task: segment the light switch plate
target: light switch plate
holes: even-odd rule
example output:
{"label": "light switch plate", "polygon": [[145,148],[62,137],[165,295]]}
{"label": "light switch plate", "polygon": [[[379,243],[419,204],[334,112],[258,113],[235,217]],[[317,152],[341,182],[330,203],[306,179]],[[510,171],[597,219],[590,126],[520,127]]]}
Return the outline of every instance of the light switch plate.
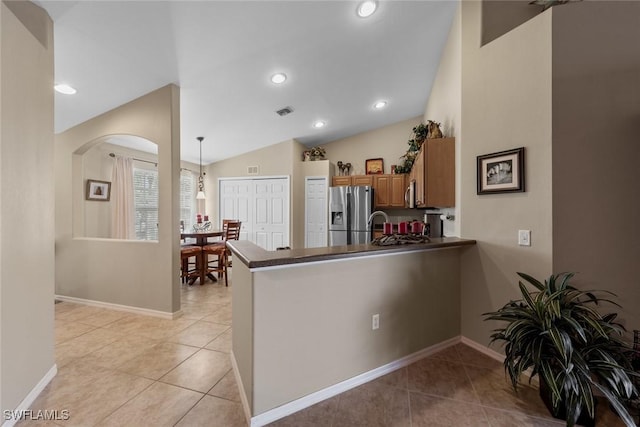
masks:
{"label": "light switch plate", "polygon": [[518,244],[521,246],[531,246],[531,231],[529,230],[519,230],[518,233]]}

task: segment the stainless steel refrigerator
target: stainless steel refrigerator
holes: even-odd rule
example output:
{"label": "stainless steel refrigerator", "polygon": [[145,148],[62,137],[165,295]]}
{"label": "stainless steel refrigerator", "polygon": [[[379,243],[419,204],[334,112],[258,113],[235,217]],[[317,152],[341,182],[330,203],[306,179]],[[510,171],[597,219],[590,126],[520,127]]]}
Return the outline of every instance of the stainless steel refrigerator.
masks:
{"label": "stainless steel refrigerator", "polygon": [[373,204],[373,189],[369,186],[341,186],[337,187],[330,187],[329,198],[329,246],[335,246],[357,244],[362,244],[370,242],[372,237],[372,230],[367,230],[367,221],[372,212]]}

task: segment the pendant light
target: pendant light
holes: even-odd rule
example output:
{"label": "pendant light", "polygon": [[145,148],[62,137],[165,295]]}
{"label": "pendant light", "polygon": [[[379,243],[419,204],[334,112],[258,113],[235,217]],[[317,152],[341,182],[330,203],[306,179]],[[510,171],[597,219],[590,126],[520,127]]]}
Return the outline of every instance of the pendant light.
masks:
{"label": "pendant light", "polygon": [[205,197],[204,188],[204,182],[202,168],[202,142],[204,138],[200,136],[200,137],[195,138],[199,141],[200,145],[200,156],[198,184],[198,191],[196,197],[197,200],[203,200],[207,197]]}

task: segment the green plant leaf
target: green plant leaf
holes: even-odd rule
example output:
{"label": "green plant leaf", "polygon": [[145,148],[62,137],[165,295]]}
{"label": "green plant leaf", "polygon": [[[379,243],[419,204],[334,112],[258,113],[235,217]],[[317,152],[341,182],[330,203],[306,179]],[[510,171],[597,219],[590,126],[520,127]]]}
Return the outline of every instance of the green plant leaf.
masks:
{"label": "green plant leaf", "polygon": [[529,275],[518,272],[522,280],[518,284],[522,299],[509,302],[496,311],[484,313],[485,320],[504,322],[503,327],[495,329],[491,335],[491,342],[504,341],[505,358],[504,367],[515,390],[521,375],[530,368],[531,378],[537,375],[547,386],[551,395],[551,402],[555,409],[562,402],[567,408],[567,425],[573,425],[581,412],[585,411],[593,415],[595,404],[592,392],[593,382],[609,392],[604,394],[614,407],[622,405],[622,400],[639,395],[632,379],[640,376],[631,370],[631,347],[625,340],[625,328],[615,321],[617,317],[616,313],[600,314],[599,309],[603,304],[619,305],[609,298],[612,292],[595,290],[583,291],[571,285],[572,273],[553,274],[543,283]]}
{"label": "green plant leaf", "polygon": [[592,385],[600,391],[608,400],[614,408],[619,416],[623,421],[627,427],[637,427],[633,419],[624,406],[612,392],[607,388],[602,386],[598,383],[592,381]]}
{"label": "green plant leaf", "polygon": [[518,272],[517,274],[531,284],[541,291],[545,290],[545,286],[536,279],[524,273]]}

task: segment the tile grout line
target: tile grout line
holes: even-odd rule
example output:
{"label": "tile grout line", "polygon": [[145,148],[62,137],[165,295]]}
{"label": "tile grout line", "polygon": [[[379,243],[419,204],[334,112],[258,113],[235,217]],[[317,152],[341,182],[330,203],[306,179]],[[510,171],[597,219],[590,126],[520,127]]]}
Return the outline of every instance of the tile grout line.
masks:
{"label": "tile grout line", "polygon": [[107,415],[94,424],[95,425],[97,425],[104,421],[111,416],[116,412],[119,410],[132,400],[154,385],[157,381],[153,381],[153,382],[146,387],[145,387],[139,392],[128,399],[115,409]]}
{"label": "tile grout line", "polygon": [[[458,349],[454,348],[458,355],[462,366],[465,373],[465,376],[469,382],[472,388],[474,395],[478,401],[480,406],[481,406],[483,415],[487,425],[491,427],[492,425],[490,421],[486,412],[485,405],[483,404],[475,385],[472,380],[467,368],[467,365],[462,362],[463,359]],[[474,364],[470,366],[475,366]]]}
{"label": "tile grout line", "polygon": [[[467,367],[470,366],[482,369],[491,369],[479,364],[461,362],[466,375],[474,391],[474,393],[480,402],[479,405],[483,408],[483,412],[486,420],[489,425],[491,425],[486,410],[489,409],[512,414],[516,414],[531,418],[532,417],[536,419],[547,421],[552,420],[551,418],[546,418],[542,416],[529,414],[525,412],[514,410],[501,408],[490,405],[484,404],[480,398],[479,400],[479,394],[476,389],[475,385],[471,379]],[[461,355],[458,353],[459,357]]]}
{"label": "tile grout line", "polygon": [[207,394],[203,394],[184,414],[177,420],[175,424],[173,424],[174,427],[178,425],[195,407],[199,403],[203,400],[206,395]]}

